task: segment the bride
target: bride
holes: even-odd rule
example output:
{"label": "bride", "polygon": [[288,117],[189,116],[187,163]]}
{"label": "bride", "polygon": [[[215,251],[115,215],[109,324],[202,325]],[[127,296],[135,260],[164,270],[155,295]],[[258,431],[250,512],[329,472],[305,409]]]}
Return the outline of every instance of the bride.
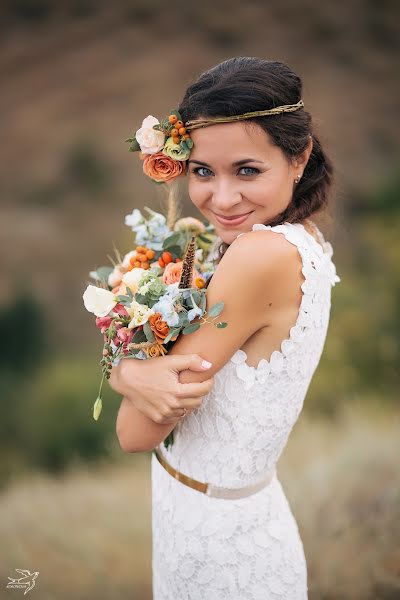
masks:
{"label": "bride", "polygon": [[[339,280],[332,258],[332,248],[312,219],[326,208],[334,169],[313,129],[311,115],[303,105],[301,79],[284,63],[253,57],[233,57],[202,73],[187,89],[178,109],[188,127],[194,144],[187,166],[188,190],[192,202],[215,229],[221,241],[216,269],[207,288],[207,307],[223,300],[222,319],[230,324],[225,330],[206,323],[193,334],[180,337],[167,356],[146,360],[124,359],[113,369],[109,384],[123,396],[116,423],[118,441],[125,452],[151,451],[153,560],[153,600],[254,600],[266,599],[303,600],[307,598],[307,567],[299,529],[277,474],[277,464],[301,410],[308,388],[323,351],[329,321],[332,286]],[[174,429],[174,442],[167,448],[162,442]],[[264,113],[248,117],[248,112]]]}

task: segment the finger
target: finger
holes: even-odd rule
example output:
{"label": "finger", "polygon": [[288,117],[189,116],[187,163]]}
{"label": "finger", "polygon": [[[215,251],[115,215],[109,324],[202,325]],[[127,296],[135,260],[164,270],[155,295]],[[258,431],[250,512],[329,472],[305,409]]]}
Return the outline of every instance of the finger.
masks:
{"label": "finger", "polygon": [[211,367],[213,364],[207,361],[197,354],[187,354],[185,355],[169,355],[168,358],[171,364],[171,368],[172,368],[179,372],[188,369],[196,371],[203,371]]}
{"label": "finger", "polygon": [[185,384],[178,383],[177,386],[176,397],[180,399],[185,399],[189,397],[201,397],[207,395],[211,390],[213,386],[214,382],[214,378],[210,378],[203,382],[183,383]]}

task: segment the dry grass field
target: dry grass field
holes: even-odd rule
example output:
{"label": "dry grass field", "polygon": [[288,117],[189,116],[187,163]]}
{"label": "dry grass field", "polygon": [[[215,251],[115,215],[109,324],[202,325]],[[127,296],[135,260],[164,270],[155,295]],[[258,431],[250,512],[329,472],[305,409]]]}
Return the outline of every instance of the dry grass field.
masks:
{"label": "dry grass field", "polygon": [[[308,562],[310,600],[393,600],[400,597],[400,476],[398,458],[400,454],[399,424],[400,414],[354,406],[340,413],[334,422],[312,420],[303,414],[295,427],[279,464],[279,475],[299,525]],[[93,599],[104,600],[151,599],[151,488],[149,454],[125,455],[112,466],[103,464],[93,471],[77,465],[57,480],[37,473],[14,484],[0,496],[0,535],[2,550],[0,598],[15,598],[18,591],[4,588],[8,576],[16,576],[15,567],[39,572],[34,593],[41,600]]]}

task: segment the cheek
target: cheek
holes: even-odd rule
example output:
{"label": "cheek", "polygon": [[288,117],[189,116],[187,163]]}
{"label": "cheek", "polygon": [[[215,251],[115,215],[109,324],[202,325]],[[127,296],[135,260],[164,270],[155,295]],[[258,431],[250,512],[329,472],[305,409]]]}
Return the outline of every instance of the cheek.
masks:
{"label": "cheek", "polygon": [[192,202],[195,206],[200,207],[205,200],[206,196],[204,185],[198,182],[193,179],[189,179],[188,184],[188,193],[190,198]]}

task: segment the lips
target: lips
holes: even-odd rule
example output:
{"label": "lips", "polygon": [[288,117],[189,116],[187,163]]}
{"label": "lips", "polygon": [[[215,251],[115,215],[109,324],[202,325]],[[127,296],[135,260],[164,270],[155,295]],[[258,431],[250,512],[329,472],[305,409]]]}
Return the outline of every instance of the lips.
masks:
{"label": "lips", "polygon": [[237,225],[243,223],[246,219],[253,211],[251,211],[247,213],[243,213],[239,215],[227,216],[220,215],[216,213],[214,213],[216,218],[221,224],[230,226],[235,225]]}

